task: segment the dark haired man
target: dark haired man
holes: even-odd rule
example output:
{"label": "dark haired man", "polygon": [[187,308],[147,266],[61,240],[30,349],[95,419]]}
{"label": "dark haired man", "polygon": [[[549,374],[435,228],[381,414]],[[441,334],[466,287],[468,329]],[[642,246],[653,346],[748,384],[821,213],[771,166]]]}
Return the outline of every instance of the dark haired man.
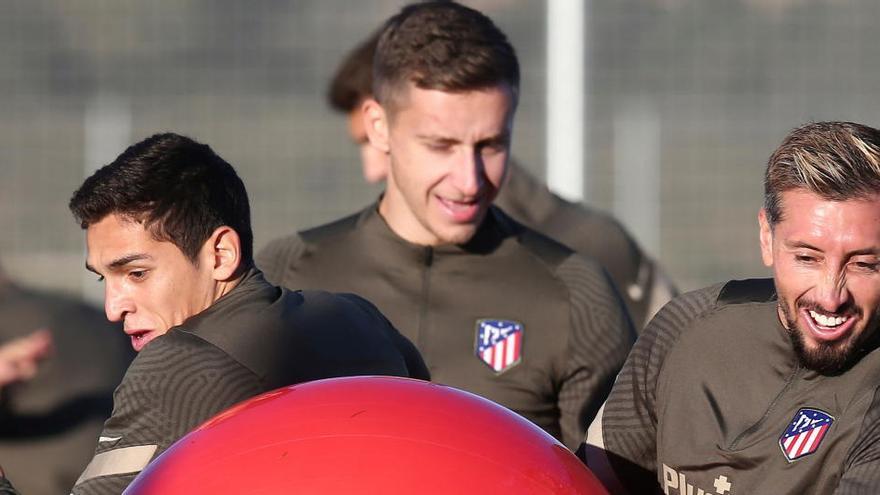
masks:
{"label": "dark haired man", "polygon": [[505,176],[520,71],[513,47],[489,19],[475,10],[450,2],[428,2],[408,6],[388,21],[380,37],[375,64],[375,99],[364,105],[370,142],[389,157],[387,188],[378,204],[332,224],[272,242],[257,260],[271,280],[287,285],[351,291],[368,297],[420,348],[436,381],[468,390],[494,400],[525,416],[572,447],[580,442],[587,423],[601,403],[635,336],[626,311],[607,276],[597,264],[584,260],[565,247],[517,223],[491,204]]}
{"label": "dark haired man", "polygon": [[[660,307],[677,294],[677,290],[660,265],[643,252],[634,239],[618,221],[606,213],[586,205],[569,202],[553,193],[515,160],[510,160],[507,177],[494,203],[517,221],[562,243],[579,253],[595,259],[605,268],[617,287],[638,330],[644,327]],[[332,79],[327,96],[332,108],[347,115],[349,136],[359,147],[363,177],[367,182],[374,183],[386,180],[388,172],[388,155],[370,144],[364,122],[363,103],[372,97],[372,64],[379,33],[375,32],[352,50],[341,63]]]}
{"label": "dark haired man", "polygon": [[235,170],[207,146],[175,134],[158,134],[130,147],[113,162],[89,177],[71,198],[70,209],[86,231],[88,254],[86,266],[105,284],[105,309],[108,319],[121,322],[138,354],[115,393],[113,412],[99,439],[96,455],[76,483],[73,493],[120,493],[147,463],[195,426],[236,402],[284,385],[320,378],[358,374],[387,374],[428,378],[426,367],[412,344],[400,335],[374,307],[360,297],[319,292],[293,292],[267,284],[252,262],[252,240],[247,193]]}
{"label": "dark haired man", "polygon": [[765,177],[765,202],[759,216],[761,250],[764,262],[773,270],[773,279],[734,281],[686,294],[667,304],[639,338],[603,410],[591,427],[586,450],[588,464],[620,493],[711,494],[880,494],[880,335],[877,331],[880,315],[880,130],[843,121],[808,124],[792,132],[769,159]]}

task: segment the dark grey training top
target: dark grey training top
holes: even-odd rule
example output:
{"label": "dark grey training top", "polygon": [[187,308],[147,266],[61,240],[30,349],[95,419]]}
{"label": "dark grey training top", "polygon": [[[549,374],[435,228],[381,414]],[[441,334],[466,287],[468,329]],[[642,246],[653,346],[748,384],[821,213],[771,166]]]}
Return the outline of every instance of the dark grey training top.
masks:
{"label": "dark grey training top", "polygon": [[608,214],[597,209],[583,204],[570,202],[553,193],[545,184],[539,181],[515,161],[511,161],[507,181],[494,203],[517,221],[562,243],[579,253],[600,263],[606,270],[617,287],[629,311],[637,330],[641,330],[655,313],[670,299],[677,294],[677,290],[660,265],[641,249],[635,240],[618,221]]}
{"label": "dark grey training top", "polygon": [[[687,294],[670,302],[641,334],[600,416],[590,429],[588,443],[605,449],[613,474],[632,493],[751,495],[756,494],[880,494],[880,353],[871,341],[856,364],[838,376],[824,376],[802,367],[778,318],[776,293],[771,279],[730,282]],[[603,465],[590,465],[601,471]]]}
{"label": "dark grey training top", "polygon": [[112,410],[112,394],[134,356],[129,339],[122,331],[121,326],[109,323],[102,311],[66,296],[27,289],[3,281],[0,275],[0,344],[44,328],[51,333],[54,349],[50,356],[40,362],[37,375],[26,382],[5,386],[0,395],[0,465],[15,480],[16,486],[28,495],[54,495],[67,492],[94,454],[95,439]]}
{"label": "dark grey training top", "polygon": [[[586,428],[604,398],[634,339],[634,331],[622,303],[601,266],[578,256],[569,249],[517,223],[493,206],[472,240],[465,245],[429,247],[410,244],[393,233],[373,205],[359,213],[322,227],[273,241],[256,259],[271,281],[287,286],[356,292],[373,302],[421,351],[435,381],[479,394],[520,413],[572,447],[580,443]],[[495,320],[494,326],[508,329],[518,324],[522,335],[520,352],[512,351],[512,360],[498,369],[487,363],[478,348],[485,343],[479,336],[488,337],[486,320]],[[498,344],[490,349],[502,351]]]}
{"label": "dark grey training top", "polygon": [[210,307],[147,345],[135,359],[114,395],[114,409],[101,434],[95,456],[73,489],[74,494],[119,494],[152,459],[193,428],[235,403],[281,386],[322,378],[353,375],[395,375],[428,379],[427,370],[414,346],[399,334],[371,304],[354,295],[310,291],[294,292],[267,284],[259,270],[250,270],[235,288]]}

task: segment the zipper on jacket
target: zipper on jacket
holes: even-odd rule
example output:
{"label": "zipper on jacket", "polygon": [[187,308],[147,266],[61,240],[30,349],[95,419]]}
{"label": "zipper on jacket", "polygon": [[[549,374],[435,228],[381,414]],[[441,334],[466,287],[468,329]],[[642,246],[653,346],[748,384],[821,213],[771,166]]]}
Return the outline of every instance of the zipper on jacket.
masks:
{"label": "zipper on jacket", "polygon": [[777,404],[793,385],[803,370],[799,362],[795,367],[793,371],[786,380],[785,385],[770,403],[762,417],[753,425],[738,435],[726,450],[735,450],[742,439],[751,434],[759,430],[763,425]]}
{"label": "zipper on jacket", "polygon": [[424,350],[421,352],[425,353],[427,341],[426,330],[429,305],[430,285],[430,272],[433,261],[433,248],[430,246],[425,246],[424,251],[422,274],[422,281],[421,304],[419,312],[419,320],[417,332],[418,348]]}

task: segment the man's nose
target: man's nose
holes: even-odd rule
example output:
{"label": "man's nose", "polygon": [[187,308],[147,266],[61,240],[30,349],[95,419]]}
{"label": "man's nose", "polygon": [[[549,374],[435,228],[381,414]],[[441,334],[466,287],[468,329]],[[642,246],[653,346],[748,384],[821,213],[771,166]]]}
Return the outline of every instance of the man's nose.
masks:
{"label": "man's nose", "polygon": [[118,322],[123,321],[127,313],[132,312],[132,305],[130,299],[124,295],[121,291],[116,288],[109,282],[105,282],[105,312],[109,321],[114,322]]}
{"label": "man's nose", "polygon": [[456,163],[453,173],[455,186],[463,194],[469,196],[477,196],[485,183],[482,158],[478,149],[464,149]]}
{"label": "man's nose", "polygon": [[822,279],[817,289],[817,302],[823,310],[830,312],[836,312],[849,301],[851,296],[847,286],[847,282],[845,273],[829,270],[823,274]]}

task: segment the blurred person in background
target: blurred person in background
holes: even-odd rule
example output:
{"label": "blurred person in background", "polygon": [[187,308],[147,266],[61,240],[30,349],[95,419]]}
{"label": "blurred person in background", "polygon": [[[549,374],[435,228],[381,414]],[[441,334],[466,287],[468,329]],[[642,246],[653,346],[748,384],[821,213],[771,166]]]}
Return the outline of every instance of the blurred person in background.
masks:
{"label": "blurred person in background", "polygon": [[66,494],[93,455],[95,439],[112,410],[112,394],[134,355],[119,327],[108,322],[99,310],[68,296],[25,288],[13,282],[0,267],[0,464],[15,477],[18,487],[29,495]]}
{"label": "blurred person in background", "polygon": [[345,219],[271,242],[256,259],[269,280],[283,285],[355,292],[371,300],[419,347],[436,381],[477,393],[516,411],[572,447],[580,443],[587,425],[606,395],[635,335],[624,304],[601,266],[513,220],[492,203],[505,176],[519,87],[519,65],[512,45],[490,19],[473,9],[451,2],[427,2],[407,6],[387,22],[379,38],[375,61],[375,96],[363,106],[366,134],[387,163],[386,190],[378,202]]}
{"label": "blurred person in background", "polygon": [[[638,330],[644,327],[657,310],[678,292],[659,264],[642,251],[634,239],[616,219],[598,209],[565,200],[552,192],[515,160],[510,160],[506,184],[499,191],[494,203],[517,221],[554,239],[582,254],[596,260],[606,269],[619,290]],[[350,52],[339,66],[328,89],[327,98],[332,108],[347,115],[349,136],[359,147],[363,177],[369,184],[384,181],[388,173],[388,154],[369,143],[365,126],[364,103],[372,98],[373,62],[379,32],[375,32]]]}
{"label": "blurred person in background", "polygon": [[771,156],[765,172],[763,208],[759,212],[760,247],[764,264],[773,270],[773,278],[731,281],[679,296],[664,307],[639,338],[604,407],[591,426],[584,451],[588,464],[615,493],[648,494],[880,494],[880,236],[880,130],[849,122],[819,122],[795,129]]}

